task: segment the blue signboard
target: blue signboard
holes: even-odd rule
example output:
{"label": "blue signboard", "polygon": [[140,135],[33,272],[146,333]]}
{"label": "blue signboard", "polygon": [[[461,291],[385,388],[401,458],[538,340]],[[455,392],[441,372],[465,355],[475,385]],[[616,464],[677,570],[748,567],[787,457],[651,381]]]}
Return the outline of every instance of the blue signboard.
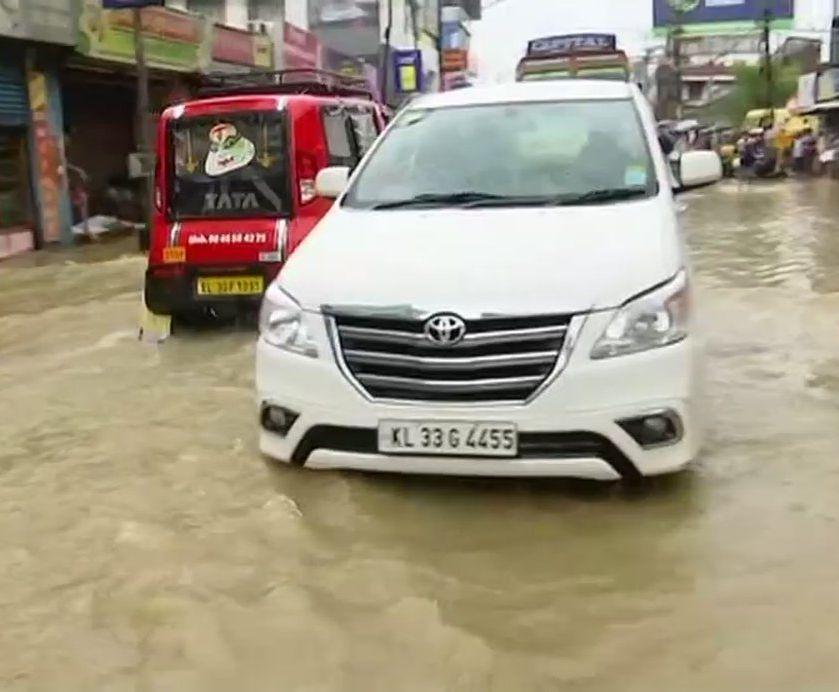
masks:
{"label": "blue signboard", "polygon": [[420,92],[422,91],[423,70],[422,65],[422,54],[420,50],[394,50],[392,55],[393,59],[396,92],[402,94],[408,94]]}
{"label": "blue signboard", "polygon": [[164,0],[102,0],[102,7],[105,9],[123,9],[140,8],[152,6],[164,6]]}
{"label": "blue signboard", "polygon": [[654,0],[654,23],[657,28],[673,24],[677,17],[677,12],[681,11],[681,24],[692,24],[737,21],[756,21],[763,18],[765,10],[769,10],[774,19],[791,19],[794,15],[794,0]]}

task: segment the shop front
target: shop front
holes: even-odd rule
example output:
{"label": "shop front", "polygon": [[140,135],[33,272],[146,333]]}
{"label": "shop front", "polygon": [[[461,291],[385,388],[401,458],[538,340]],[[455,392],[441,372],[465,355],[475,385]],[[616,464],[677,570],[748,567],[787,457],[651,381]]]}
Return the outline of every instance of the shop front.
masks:
{"label": "shop front", "polygon": [[3,2],[0,14],[0,258],[38,247],[46,243],[69,240],[69,204],[63,154],[62,117],[57,68],[64,54],[75,41],[72,0],[28,0],[24,2]]}
{"label": "shop front", "polygon": [[[142,181],[129,177],[129,156],[138,150],[138,125],[136,119],[137,77],[134,43],[134,17],[131,10],[103,10],[99,0],[82,0],[76,54],[66,65],[62,81],[67,135],[67,155],[72,181],[82,189],[87,199],[89,213],[134,222],[143,220]],[[150,99],[152,114],[145,126],[152,130],[157,115],[170,103],[188,97],[194,90],[202,73],[211,69],[214,44],[213,24],[200,15],[159,7],[147,7],[142,10],[141,31],[150,72]],[[222,60],[253,60],[253,45],[244,47],[237,33],[235,46],[217,53]],[[76,224],[81,222],[82,209],[76,205],[74,211]]]}
{"label": "shop front", "polygon": [[22,61],[16,59],[13,51],[8,47],[0,52],[0,258],[30,249],[34,246],[35,219],[31,195],[28,148],[28,99]]}

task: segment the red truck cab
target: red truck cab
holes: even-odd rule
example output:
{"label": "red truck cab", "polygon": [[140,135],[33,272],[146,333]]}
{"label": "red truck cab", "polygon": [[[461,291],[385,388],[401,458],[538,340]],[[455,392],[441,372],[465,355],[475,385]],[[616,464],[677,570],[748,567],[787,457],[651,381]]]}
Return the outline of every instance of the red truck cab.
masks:
{"label": "red truck cab", "polygon": [[330,166],[355,166],[372,145],[385,123],[384,111],[360,81],[311,69],[210,78],[201,98],[170,107],[163,113],[158,127],[153,219],[145,284],[146,307],[153,313],[177,316],[229,315],[258,307],[264,291],[288,257],[328,211],[333,201],[316,196],[315,179],[321,169]]}

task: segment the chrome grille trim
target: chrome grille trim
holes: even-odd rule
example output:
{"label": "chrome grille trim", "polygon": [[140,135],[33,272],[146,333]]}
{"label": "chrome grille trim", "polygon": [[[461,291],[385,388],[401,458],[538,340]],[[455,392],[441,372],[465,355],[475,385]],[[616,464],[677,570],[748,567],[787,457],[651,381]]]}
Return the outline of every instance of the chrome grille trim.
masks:
{"label": "chrome grille trim", "polygon": [[349,364],[388,365],[399,365],[412,366],[421,371],[476,370],[492,366],[500,367],[522,365],[552,365],[556,359],[556,353],[551,351],[506,355],[442,358],[414,356],[388,353],[351,350],[346,350],[343,355]]}
{"label": "chrome grille trim", "polygon": [[357,379],[364,385],[377,385],[398,387],[407,391],[424,393],[442,391],[450,394],[474,392],[476,388],[488,392],[506,391],[516,387],[524,387],[538,385],[543,380],[542,376],[489,379],[462,381],[436,380],[425,380],[413,378],[363,374],[358,374]]}
{"label": "chrome grille trim", "polygon": [[434,403],[450,406],[487,405],[522,405],[539,395],[565,367],[578,334],[585,321],[585,316],[558,315],[552,316],[491,317],[467,320],[467,334],[463,341],[453,346],[439,346],[426,339],[422,330],[429,316],[377,316],[364,313],[325,310],[327,326],[336,360],[342,372],[359,392],[368,400],[399,405]]}

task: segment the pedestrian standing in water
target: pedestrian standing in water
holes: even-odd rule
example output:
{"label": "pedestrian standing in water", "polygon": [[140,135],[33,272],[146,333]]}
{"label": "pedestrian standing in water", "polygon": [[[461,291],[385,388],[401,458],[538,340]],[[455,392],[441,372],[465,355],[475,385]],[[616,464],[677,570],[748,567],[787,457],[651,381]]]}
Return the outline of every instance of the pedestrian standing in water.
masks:
{"label": "pedestrian standing in water", "polygon": [[793,145],[792,153],[793,163],[793,172],[796,174],[800,174],[804,172],[804,131],[796,135]]}

